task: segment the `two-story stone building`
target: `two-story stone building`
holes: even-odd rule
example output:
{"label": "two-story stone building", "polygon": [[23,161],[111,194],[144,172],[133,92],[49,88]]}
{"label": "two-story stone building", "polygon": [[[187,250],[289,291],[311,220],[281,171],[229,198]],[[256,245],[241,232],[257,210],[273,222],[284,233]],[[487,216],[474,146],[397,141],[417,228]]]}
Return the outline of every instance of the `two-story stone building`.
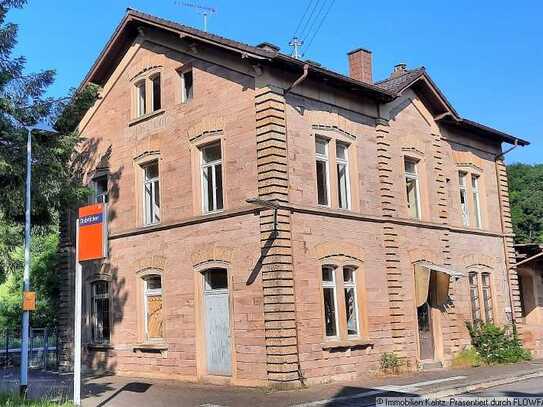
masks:
{"label": "two-story stone building", "polygon": [[[79,123],[86,140],[81,147],[87,182],[96,189],[96,199],[109,203],[109,258],[101,264],[87,264],[84,269],[84,337],[86,365],[134,375],[223,382],[245,385],[282,385],[352,378],[378,367],[383,352],[395,352],[412,367],[449,363],[470,341],[464,322],[479,319],[503,324],[521,316],[502,144],[527,145],[525,141],[460,117],[425,71],[398,65],[386,81],[372,82],[371,52],[361,49],[349,53],[350,77],[280,53],[271,43],[250,46],[130,9],[84,80],[102,86],[101,97]],[[73,242],[66,232],[64,242],[66,283],[62,292],[64,337],[61,344],[64,366],[70,366],[73,292]]]}

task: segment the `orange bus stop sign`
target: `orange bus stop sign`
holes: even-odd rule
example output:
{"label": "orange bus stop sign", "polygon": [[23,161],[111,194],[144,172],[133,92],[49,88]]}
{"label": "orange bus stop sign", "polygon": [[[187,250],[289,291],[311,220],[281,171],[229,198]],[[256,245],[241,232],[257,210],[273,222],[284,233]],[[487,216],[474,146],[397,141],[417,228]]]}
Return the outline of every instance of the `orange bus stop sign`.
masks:
{"label": "orange bus stop sign", "polygon": [[107,257],[107,224],[106,213],[104,204],[100,203],[86,206],[79,208],[79,244],[78,261],[84,261],[101,259]]}
{"label": "orange bus stop sign", "polygon": [[23,294],[23,311],[35,311],[36,307],[36,292],[30,291],[24,291]]}

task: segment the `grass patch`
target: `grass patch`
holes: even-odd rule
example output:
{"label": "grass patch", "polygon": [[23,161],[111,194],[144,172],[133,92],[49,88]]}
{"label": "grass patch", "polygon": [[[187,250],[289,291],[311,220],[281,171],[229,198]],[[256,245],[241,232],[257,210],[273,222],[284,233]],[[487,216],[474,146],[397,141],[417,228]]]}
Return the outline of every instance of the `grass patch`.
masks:
{"label": "grass patch", "polygon": [[35,407],[74,407],[73,403],[69,402],[59,402],[45,399],[37,400],[24,399],[15,394],[3,393],[0,396],[0,407],[18,407],[22,406]]}
{"label": "grass patch", "polygon": [[477,351],[474,347],[470,347],[456,354],[452,362],[452,367],[457,368],[477,367],[483,364],[481,357]]}

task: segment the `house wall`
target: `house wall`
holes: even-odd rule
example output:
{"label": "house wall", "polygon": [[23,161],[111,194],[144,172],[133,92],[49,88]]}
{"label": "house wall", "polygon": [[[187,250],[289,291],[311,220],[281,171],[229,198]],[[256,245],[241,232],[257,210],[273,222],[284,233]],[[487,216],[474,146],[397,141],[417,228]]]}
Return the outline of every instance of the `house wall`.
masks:
{"label": "house wall", "polygon": [[543,280],[542,276],[543,266],[543,262],[537,260],[518,266],[518,274],[521,281],[521,294],[523,298],[523,311],[522,313],[524,325],[524,333],[523,337],[526,347],[531,350],[536,357],[541,357],[543,354],[543,342],[541,338],[543,338]]}
{"label": "house wall", "polygon": [[[310,79],[288,93],[284,91],[297,77],[261,67],[201,45],[197,50],[152,31],[134,42],[104,87],[101,100],[87,113],[80,126],[86,138],[80,163],[88,181],[97,168],[108,167],[110,176],[110,258],[103,264],[88,264],[84,269],[87,283],[100,276],[111,281],[113,303],[111,347],[88,346],[84,356],[88,368],[103,368],[125,374],[254,385],[312,383],[351,378],[378,368],[382,352],[396,352],[414,370],[420,362],[413,277],[414,263],[423,259],[465,273],[474,268],[490,271],[496,322],[507,323],[508,285],[516,282],[516,273],[508,273],[509,243],[501,233],[511,226],[498,216],[500,206],[507,206],[507,187],[503,180],[503,168],[493,160],[501,148],[496,143],[438,125],[415,93],[409,91],[392,103],[380,106],[363,96],[347,93]],[[201,270],[220,264],[229,272],[233,371],[231,380],[207,375],[201,296]],[[320,267],[328,261],[355,262],[361,328],[359,337],[329,343],[324,335],[321,277]],[[472,318],[467,277],[451,282],[449,306],[432,312],[436,322],[436,359],[446,365],[470,342],[464,323]],[[315,136],[349,144],[351,208],[339,210],[334,171],[331,167],[331,206],[317,206],[315,163]],[[142,346],[140,273],[156,269],[163,277],[165,338],[158,346]],[[219,139],[222,146],[225,207],[220,214],[202,215],[198,147]],[[161,191],[161,226],[142,228],[140,164],[150,158],[159,160]],[[464,227],[459,211],[458,171],[465,168],[480,175],[482,228]],[[133,81],[159,71],[162,76],[162,111],[133,121]],[[421,220],[410,219],[406,206],[403,157],[419,159]],[[180,104],[178,70],[191,66],[194,74],[194,98],[190,103]],[[273,210],[247,205],[246,198],[272,199],[282,204],[274,226]],[[69,360],[69,313],[64,318],[66,340],[60,345],[65,359]],[[66,264],[67,283],[61,296],[69,304],[72,273]],[[91,338],[88,325],[83,335],[89,346]]]}

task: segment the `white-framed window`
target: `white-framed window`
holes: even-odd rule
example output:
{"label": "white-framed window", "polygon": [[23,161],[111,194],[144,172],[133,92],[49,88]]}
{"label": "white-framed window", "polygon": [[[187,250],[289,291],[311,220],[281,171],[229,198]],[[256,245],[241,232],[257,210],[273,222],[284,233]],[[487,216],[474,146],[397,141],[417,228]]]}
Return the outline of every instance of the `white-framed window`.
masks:
{"label": "white-framed window", "polygon": [[135,85],[136,117],[142,116],[146,114],[146,80],[139,80]]}
{"label": "white-framed window", "polygon": [[163,302],[162,279],[160,275],[156,274],[152,274],[144,277],[143,282],[144,317],[145,337],[150,340],[163,338]]}
{"label": "white-framed window", "polygon": [[462,214],[463,226],[469,226],[469,219],[468,198],[466,187],[466,183],[467,173],[460,171],[459,174],[459,183],[460,205]]}
{"label": "white-framed window", "polygon": [[181,84],[181,103],[187,103],[192,100],[193,96],[193,70],[186,70],[188,71],[183,71],[179,72]]}
{"label": "white-framed window", "polygon": [[356,282],[356,268],[349,266],[345,266],[343,269],[344,295],[345,299],[346,321],[347,331],[348,336],[359,336],[359,315]]}
{"label": "white-framed window", "polygon": [[93,343],[98,344],[109,343],[110,339],[110,305],[109,282],[101,280],[91,282],[91,312],[90,319],[91,317],[92,339]]}
{"label": "white-framed window", "polygon": [[92,203],[108,203],[109,199],[108,188],[108,178],[107,174],[103,174],[95,177],[92,180],[92,188],[93,190]]}
{"label": "white-framed window", "polygon": [[318,137],[315,138],[316,160],[316,172],[318,205],[330,206],[329,181],[328,140]]}
{"label": "white-framed window", "polygon": [[156,111],[161,109],[161,77],[160,73],[157,73],[150,78],[152,87],[152,111]]}
{"label": "white-framed window", "polygon": [[223,209],[223,193],[222,170],[222,159],[221,146],[220,141],[212,144],[202,147],[201,152],[201,165],[202,187],[202,201],[204,213],[218,211]]}
{"label": "white-framed window", "polygon": [[154,161],[147,164],[142,167],[143,171],[143,187],[144,225],[150,225],[155,224],[160,222],[160,192],[159,169],[158,161]]}
{"label": "white-framed window", "polygon": [[323,300],[324,311],[325,335],[328,338],[333,338],[338,336],[339,327],[338,326],[338,318],[337,297],[335,275],[335,268],[332,266],[324,265],[322,268],[322,278]]}
{"label": "white-framed window", "polygon": [[471,178],[472,188],[472,192],[473,206],[475,218],[475,225],[478,229],[482,226],[481,217],[480,203],[479,180],[479,175],[472,175]]}
{"label": "white-framed window", "polygon": [[418,173],[417,169],[418,165],[417,160],[411,158],[405,157],[404,161],[406,192],[409,216],[416,219],[420,219],[420,189]]}
{"label": "white-framed window", "polygon": [[343,209],[350,209],[350,179],[349,174],[348,151],[349,146],[346,144],[340,142],[336,142],[336,157],[337,177],[338,199],[339,207]]}

